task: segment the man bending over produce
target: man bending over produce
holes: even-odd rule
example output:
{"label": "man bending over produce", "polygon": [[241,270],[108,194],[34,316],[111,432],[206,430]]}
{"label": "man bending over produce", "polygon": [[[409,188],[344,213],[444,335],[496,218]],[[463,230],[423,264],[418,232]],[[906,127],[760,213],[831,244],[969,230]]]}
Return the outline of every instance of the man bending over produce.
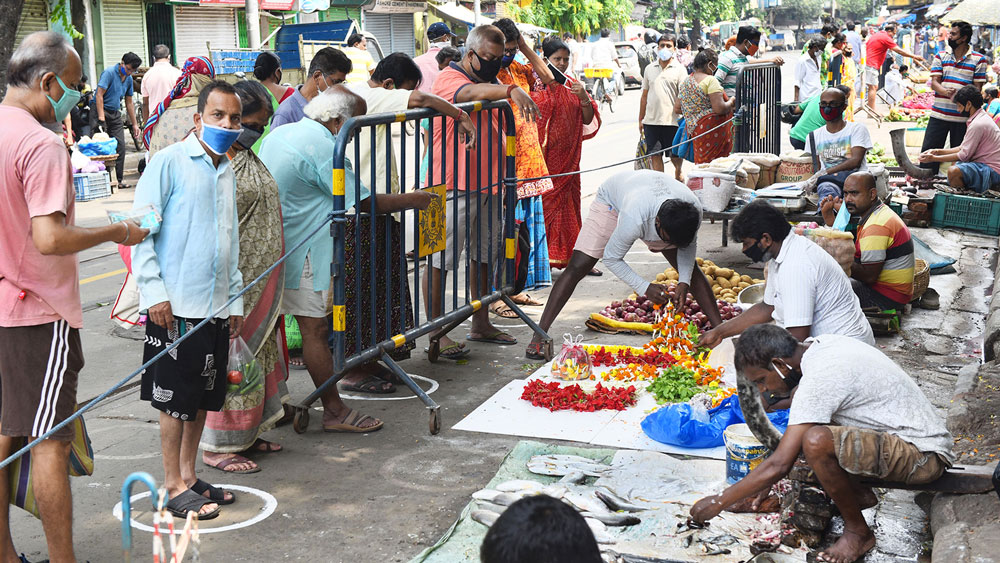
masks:
{"label": "man bending over produce", "polygon": [[856,172],[848,177],[843,187],[844,199],[827,196],[820,204],[825,223],[832,227],[841,204],[845,205],[851,214],[860,217],[855,244],[856,251],[851,273],[851,284],[860,301],[862,308],[876,307],[882,310],[903,308],[912,298],[915,263],[913,242],[908,228],[895,212],[878,199],[875,178],[868,172]]}
{"label": "man bending over produce", "polygon": [[875,546],[876,540],[861,512],[879,502],[870,487],[861,484],[862,478],[922,485],[938,478],[953,464],[952,438],[934,408],[910,376],[879,350],[849,337],[829,334],[819,336],[808,343],[801,343],[789,331],[769,324],[749,328],[736,343],[734,361],[739,373],[762,391],[787,396],[794,390],[787,429],[774,452],[744,478],[718,495],[702,498],[690,509],[691,519],[701,523],[711,519],[730,506],[769,491],[773,485],[789,473],[801,452],[827,494],[834,501],[844,521],[844,533],[834,545],[816,554],[816,561],[843,563],[855,561]]}
{"label": "man bending over produce", "polygon": [[767,280],[763,300],[740,315],[702,334],[698,344],[713,348],[725,338],[741,334],[751,326],[774,321],[801,341],[812,335],[835,334],[850,337],[870,345],[875,344],[871,328],[852,289],[850,281],[836,260],[822,248],[807,238],[795,234],[782,212],[759,198],[745,207],[732,222],[731,231],[734,240],[742,240],[744,254],[753,262],[766,263]]}
{"label": "man bending over produce", "polygon": [[[684,306],[689,287],[701,309],[714,326],[721,325],[721,318],[711,286],[700,269],[696,267],[697,231],[701,223],[701,203],[686,186],[661,172],[650,170],[634,170],[619,173],[606,180],[600,187],[579,235],[567,267],[555,283],[542,315],[539,325],[547,331],[579,283],[602,257],[607,268],[625,282],[640,296],[644,296],[656,304],[665,304],[670,294],[665,286],[647,282],[624,262],[624,257],[637,240],[642,240],[651,251],[661,253],[679,273],[674,295],[674,306]],[[528,359],[544,359],[541,337],[536,334],[525,352]]]}

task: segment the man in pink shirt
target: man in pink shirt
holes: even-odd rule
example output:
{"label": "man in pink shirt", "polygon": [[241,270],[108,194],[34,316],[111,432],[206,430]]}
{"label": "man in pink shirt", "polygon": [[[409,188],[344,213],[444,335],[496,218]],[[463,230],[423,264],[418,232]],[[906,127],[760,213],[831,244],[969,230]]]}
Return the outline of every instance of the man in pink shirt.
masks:
{"label": "man in pink shirt", "polygon": [[[4,213],[0,226],[0,460],[14,452],[15,439],[41,437],[71,415],[75,410],[77,377],[83,363],[79,329],[83,326],[76,252],[107,242],[134,246],[149,232],[130,222],[89,229],[74,226],[75,197],[70,159],[60,138],[41,124],[62,122],[80,98],[77,87],[82,75],[81,59],[70,44],[57,32],[38,32],[27,36],[11,57],[7,70],[7,92],[0,108],[0,207]],[[66,425],[31,450],[31,480],[47,540],[50,562],[75,562],[72,543],[72,502],[67,470],[70,445],[75,433],[72,425]],[[0,471],[0,560],[19,561],[9,529],[8,507],[11,493],[7,468]]]}
{"label": "man in pink shirt", "polygon": [[919,156],[920,163],[943,162],[958,162],[948,169],[949,184],[953,187],[969,189],[978,193],[982,193],[994,187],[1000,187],[1000,129],[987,112],[982,110],[983,98],[979,88],[972,85],[961,87],[951,99],[960,111],[971,115],[964,138],[960,146],[947,149],[934,149],[926,151]]}
{"label": "man in pink shirt", "polygon": [[427,30],[427,36],[429,44],[428,51],[414,59],[421,71],[422,79],[418,87],[419,91],[429,94],[433,93],[433,86],[437,76],[442,71],[436,57],[442,48],[451,46],[454,33],[444,22],[437,22],[430,25]]}
{"label": "man in pink shirt", "polygon": [[165,45],[160,44],[155,46],[153,50],[154,64],[143,76],[141,82],[141,90],[144,112],[148,116],[152,106],[158,104],[164,100],[183,72],[171,64],[170,59],[171,54],[169,48]]}

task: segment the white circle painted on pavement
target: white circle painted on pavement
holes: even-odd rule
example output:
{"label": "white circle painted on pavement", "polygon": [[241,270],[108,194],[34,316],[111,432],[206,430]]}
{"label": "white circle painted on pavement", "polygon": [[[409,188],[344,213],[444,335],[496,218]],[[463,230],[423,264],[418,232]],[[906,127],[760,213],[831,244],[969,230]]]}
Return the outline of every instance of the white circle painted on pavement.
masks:
{"label": "white circle painted on pavement", "polygon": [[[219,484],[215,487],[247,493],[261,498],[264,502],[264,506],[259,513],[247,520],[215,528],[203,528],[200,523],[205,521],[199,521],[199,534],[219,533],[244,528],[260,522],[273,514],[277,506],[277,502],[273,495],[261,490],[238,485]],[[131,526],[138,530],[153,533],[154,527],[138,522],[135,518],[131,518]],[[137,501],[150,497],[152,493],[148,490],[131,496],[131,503],[134,508]],[[118,521],[122,521],[122,502],[120,501],[113,507],[113,514]],[[174,530],[175,535],[183,534],[183,527],[179,527]],[[161,533],[169,533],[165,528],[160,530]]]}
{"label": "white circle painted on pavement", "polygon": [[[367,396],[361,396],[340,392],[341,398],[346,398],[356,400],[389,401],[404,400],[418,398],[416,394],[407,396],[397,397]],[[434,393],[439,387],[438,382],[432,379],[413,374],[407,374],[413,379],[430,383],[430,388],[424,392],[428,395]],[[409,390],[405,385],[396,384],[397,388]],[[322,407],[313,407],[317,410],[322,410]]]}
{"label": "white circle painted on pavement", "polygon": [[[159,432],[159,428],[158,424],[147,423],[137,420],[135,421],[127,421],[110,426],[93,428],[92,426],[87,428],[88,434],[93,435],[108,430],[120,430],[122,426],[130,426],[150,429]],[[114,460],[121,461],[147,459],[159,457],[163,454],[159,451],[154,452],[124,455],[111,455],[96,453],[96,451],[94,456],[95,460]]]}

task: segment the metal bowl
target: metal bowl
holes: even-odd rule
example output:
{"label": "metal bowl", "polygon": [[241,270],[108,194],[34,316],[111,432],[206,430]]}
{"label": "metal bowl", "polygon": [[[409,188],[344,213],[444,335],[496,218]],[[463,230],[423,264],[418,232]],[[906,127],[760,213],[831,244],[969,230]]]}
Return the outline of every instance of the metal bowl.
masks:
{"label": "metal bowl", "polygon": [[757,283],[749,286],[740,291],[737,297],[737,305],[745,310],[762,301],[764,296],[765,283]]}

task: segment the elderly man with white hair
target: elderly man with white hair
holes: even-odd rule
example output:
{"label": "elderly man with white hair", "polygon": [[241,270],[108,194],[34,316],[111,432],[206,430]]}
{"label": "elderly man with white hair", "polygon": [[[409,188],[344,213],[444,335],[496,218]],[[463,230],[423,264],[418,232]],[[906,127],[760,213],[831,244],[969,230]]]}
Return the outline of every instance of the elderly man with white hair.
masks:
{"label": "elderly man with white hair", "polygon": [[[262,144],[260,156],[277,183],[281,200],[286,247],[291,248],[323,222],[333,206],[332,179],[335,137],[346,120],[356,115],[365,115],[367,107],[364,100],[343,86],[336,85],[318,95],[304,109],[307,118],[271,131]],[[285,290],[281,312],[296,317],[302,336],[303,358],[314,384],[319,387],[333,375],[332,359],[328,345],[327,302],[331,279],[329,265],[333,259],[333,238],[322,231],[286,259],[285,268]],[[382,420],[353,411],[343,403],[335,385],[322,395],[324,431],[333,432],[371,432],[382,428]],[[426,209],[434,197],[427,192],[415,191],[402,194],[378,194],[374,196],[376,213],[382,214],[411,209]],[[369,191],[365,185],[356,193],[353,173],[349,161],[346,165],[345,209],[368,205]]]}
{"label": "elderly man with white hair", "polygon": [[[0,207],[3,211],[0,238],[0,334],[0,460],[8,457],[22,440],[45,435],[75,412],[77,377],[84,364],[80,336],[83,319],[79,293],[77,252],[108,241],[131,246],[141,241],[149,232],[131,221],[94,228],[74,226],[75,199],[70,159],[60,138],[45,126],[62,122],[81,97],[77,89],[82,75],[81,58],[63,36],[54,32],[36,32],[25,38],[7,64],[7,90],[0,109]],[[74,425],[67,425],[31,449],[31,481],[46,537],[50,562],[75,562],[72,540],[72,500],[67,470]],[[13,502],[7,469],[0,470],[0,561],[19,561],[9,529],[8,505]]]}

